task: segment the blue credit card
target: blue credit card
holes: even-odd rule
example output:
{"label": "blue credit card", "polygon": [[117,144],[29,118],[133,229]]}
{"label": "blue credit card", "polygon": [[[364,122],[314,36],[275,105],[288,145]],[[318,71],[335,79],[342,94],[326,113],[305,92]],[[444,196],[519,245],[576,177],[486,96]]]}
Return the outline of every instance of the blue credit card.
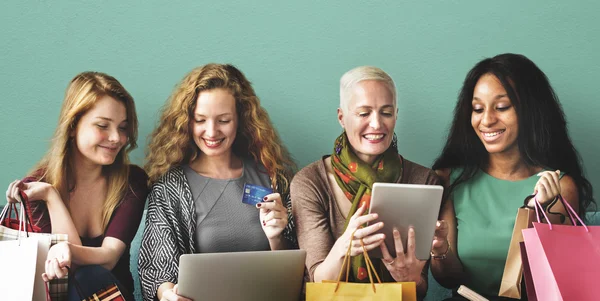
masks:
{"label": "blue credit card", "polygon": [[252,184],[246,183],[243,189],[242,202],[254,206],[263,201],[263,198],[267,195],[273,193],[272,189],[258,185],[254,185]]}

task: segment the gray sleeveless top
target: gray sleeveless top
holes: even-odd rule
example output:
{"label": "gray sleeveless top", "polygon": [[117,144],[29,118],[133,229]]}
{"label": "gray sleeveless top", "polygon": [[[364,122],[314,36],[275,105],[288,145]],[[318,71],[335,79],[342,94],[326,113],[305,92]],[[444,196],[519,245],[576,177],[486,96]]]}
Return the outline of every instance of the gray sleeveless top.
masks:
{"label": "gray sleeveless top", "polygon": [[256,251],[270,250],[269,242],[262,229],[258,209],[254,206],[242,203],[243,188],[245,183],[270,187],[270,181],[264,167],[250,160],[244,160],[242,176],[235,179],[216,179],[203,176],[194,171],[188,164],[182,167],[190,187],[195,205],[196,221],[195,244],[196,252],[202,253],[225,252]]}

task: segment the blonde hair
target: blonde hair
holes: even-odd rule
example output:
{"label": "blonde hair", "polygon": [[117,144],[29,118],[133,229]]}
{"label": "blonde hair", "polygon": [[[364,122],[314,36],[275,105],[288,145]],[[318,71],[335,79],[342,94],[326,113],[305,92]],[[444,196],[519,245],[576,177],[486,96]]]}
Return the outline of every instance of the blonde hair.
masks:
{"label": "blonde hair", "polygon": [[366,80],[374,80],[383,82],[388,88],[392,94],[394,99],[394,105],[397,103],[397,96],[396,87],[393,80],[386,72],[379,68],[372,66],[360,66],[350,70],[343,75],[340,80],[340,107],[343,111],[347,110],[348,103],[353,95],[355,86],[359,83]]}
{"label": "blonde hair", "polygon": [[209,64],[194,69],[184,77],[175,89],[162,110],[159,123],[151,135],[151,141],[147,151],[145,168],[148,174],[150,183],[155,182],[172,167],[183,164],[187,164],[196,159],[202,153],[192,138],[190,123],[198,96],[203,91],[219,88],[227,89],[234,97],[236,101],[236,110],[239,122],[236,137],[232,147],[235,154],[241,157],[246,157],[248,153],[255,161],[263,164],[271,178],[273,188],[281,192],[287,191],[289,187],[289,180],[296,166],[289,153],[282,143],[268,116],[267,112],[260,106],[260,102],[251,85],[241,71],[229,64]]}
{"label": "blonde hair", "polygon": [[54,134],[49,151],[36,167],[34,171],[41,172],[38,178],[54,186],[60,194],[64,202],[68,205],[70,191],[74,190],[76,185],[74,177],[73,152],[76,145],[71,138],[82,116],[88,112],[96,103],[100,99],[105,96],[111,97],[123,103],[126,109],[127,119],[127,132],[128,138],[127,142],[119,152],[111,165],[103,166],[103,173],[106,177],[108,193],[102,209],[102,228],[106,229],[114,210],[120,203],[128,187],[129,167],[128,153],[136,147],[138,121],[133,98],[115,78],[106,74],[98,72],[84,72],[75,76],[71,81],[66,91],[65,97],[61,110],[57,127]]}

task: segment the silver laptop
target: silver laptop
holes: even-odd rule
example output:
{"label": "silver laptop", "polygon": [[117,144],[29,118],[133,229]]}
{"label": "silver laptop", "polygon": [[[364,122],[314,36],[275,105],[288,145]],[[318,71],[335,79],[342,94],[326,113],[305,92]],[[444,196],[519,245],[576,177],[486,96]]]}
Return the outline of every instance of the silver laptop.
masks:
{"label": "silver laptop", "polygon": [[179,294],[197,301],[205,300],[218,301],[233,301],[242,300],[247,301],[290,300],[296,301],[300,298],[305,267],[306,252],[302,250],[282,250],[274,251],[185,254],[180,257],[179,267],[178,290]]}

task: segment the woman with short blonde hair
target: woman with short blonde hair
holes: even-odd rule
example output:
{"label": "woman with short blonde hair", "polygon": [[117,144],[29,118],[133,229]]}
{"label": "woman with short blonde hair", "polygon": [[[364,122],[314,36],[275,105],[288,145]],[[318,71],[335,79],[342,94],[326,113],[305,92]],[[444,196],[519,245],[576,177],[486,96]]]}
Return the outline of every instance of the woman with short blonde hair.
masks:
{"label": "woman with short blonde hair", "polygon": [[384,241],[386,233],[379,233],[384,224],[377,220],[377,214],[367,214],[374,182],[421,184],[434,185],[440,183],[437,175],[430,169],[408,160],[398,153],[396,136],[394,131],[398,112],[395,84],[389,75],[378,67],[362,66],[353,69],[344,74],[340,81],[340,107],[336,115],[343,131],[334,141],[331,153],[300,170],[291,183],[291,195],[293,214],[296,222],[299,247],[307,251],[306,264],[309,281],[336,280],[348,249],[352,257],[348,278],[353,282],[369,282],[368,272],[361,242],[366,250],[381,249],[382,259],[372,259],[376,271],[384,282],[416,282],[416,290],[421,299],[427,290],[426,261],[418,260],[415,256],[414,244],[415,232],[409,229],[406,247],[402,246],[400,234],[396,229],[393,233],[396,245],[403,248],[388,250]]}

